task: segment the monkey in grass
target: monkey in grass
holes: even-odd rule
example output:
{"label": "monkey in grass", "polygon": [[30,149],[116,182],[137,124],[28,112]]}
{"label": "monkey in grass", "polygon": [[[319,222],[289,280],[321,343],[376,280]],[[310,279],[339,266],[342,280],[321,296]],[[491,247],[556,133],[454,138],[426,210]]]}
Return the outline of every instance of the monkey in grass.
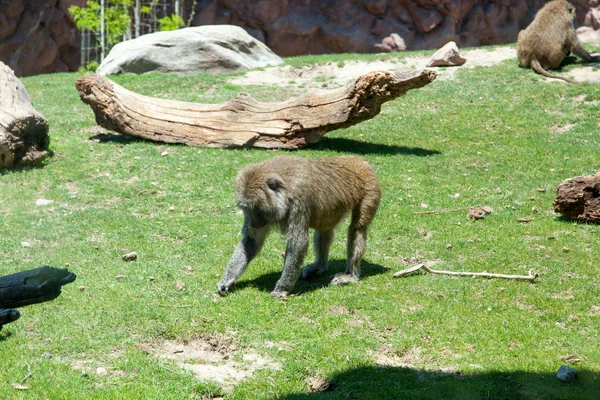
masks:
{"label": "monkey in grass", "polygon": [[[264,162],[247,166],[238,173],[235,186],[236,205],[244,212],[243,238],[235,250],[226,268],[223,278],[217,285],[218,292],[223,295],[230,291],[237,278],[243,273],[249,263],[260,251],[271,228],[277,226],[287,239],[287,243],[282,274],[270,296],[285,299],[291,292],[300,275],[306,279],[323,274],[327,270],[329,253],[334,235],[333,230],[346,214],[351,213],[348,230],[346,270],[334,276],[330,284],[337,285],[357,282],[360,275],[360,265],[366,246],[367,230],[375,215],[381,198],[381,190],[376,176],[369,165],[358,157],[338,157],[314,159],[310,160],[293,156],[280,156]],[[309,238],[308,228],[314,229],[313,241],[315,256],[314,263],[301,268],[308,248]]]}
{"label": "monkey in grass", "polygon": [[517,54],[521,67],[530,68],[547,77],[561,79],[570,83],[580,83],[559,75],[548,73],[545,69],[555,69],[559,68],[565,56],[572,53],[578,56],[587,62],[600,62],[600,56],[593,56],[584,49],[577,38],[573,22],[575,15],[575,7],[565,0],[554,0],[547,3],[543,8],[539,10],[531,24],[519,33],[517,44]]}

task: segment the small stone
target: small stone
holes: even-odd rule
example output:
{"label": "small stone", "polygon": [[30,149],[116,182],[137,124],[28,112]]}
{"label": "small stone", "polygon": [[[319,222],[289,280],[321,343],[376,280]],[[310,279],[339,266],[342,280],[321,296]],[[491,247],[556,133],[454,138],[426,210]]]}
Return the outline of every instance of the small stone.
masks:
{"label": "small stone", "polygon": [[36,200],[36,206],[45,206],[53,203],[54,202],[53,200],[49,200],[40,198]]}
{"label": "small stone", "polygon": [[166,156],[170,153],[167,151],[163,151],[161,154],[161,156],[165,157]]}
{"label": "small stone", "polygon": [[122,259],[125,261],[133,261],[137,259],[137,253],[135,252],[131,252],[122,256]]}
{"label": "small stone", "polygon": [[80,286],[77,288],[81,291],[86,291],[88,290],[88,286],[82,286],[84,285]]}
{"label": "small stone", "polygon": [[185,289],[185,285],[184,284],[181,280],[177,280],[176,283],[176,289],[179,291],[181,291]]}
{"label": "small stone", "polygon": [[21,242],[22,247],[31,247],[31,244],[29,242],[23,241],[25,242]]}
{"label": "small stone", "polygon": [[560,380],[564,382],[571,382],[577,379],[578,373],[578,371],[566,365],[562,365],[557,372],[556,376]]}
{"label": "small stone", "polygon": [[126,275],[117,275],[116,274],[115,279],[119,280],[121,279],[125,279],[126,277]]}
{"label": "small stone", "polygon": [[467,216],[467,218],[471,219],[476,220],[484,219],[484,217],[486,213],[482,208],[476,207],[470,207]]}
{"label": "small stone", "polygon": [[321,392],[325,391],[329,388],[330,384],[330,383],[319,376],[311,376],[307,378],[307,382],[312,393],[313,392]]}
{"label": "small stone", "polygon": [[42,354],[42,358],[49,359],[51,359],[52,358],[52,354],[48,352],[45,352]]}
{"label": "small stone", "polygon": [[462,65],[467,61],[461,54],[455,42],[451,41],[445,45],[437,51],[433,55],[427,65],[427,67],[454,66],[458,66]]}
{"label": "small stone", "polygon": [[522,223],[526,223],[531,222],[534,218],[530,216],[526,216],[528,217],[517,218],[516,221]]}
{"label": "small stone", "polygon": [[107,373],[107,369],[103,367],[98,367],[95,372],[98,375],[106,375]]}

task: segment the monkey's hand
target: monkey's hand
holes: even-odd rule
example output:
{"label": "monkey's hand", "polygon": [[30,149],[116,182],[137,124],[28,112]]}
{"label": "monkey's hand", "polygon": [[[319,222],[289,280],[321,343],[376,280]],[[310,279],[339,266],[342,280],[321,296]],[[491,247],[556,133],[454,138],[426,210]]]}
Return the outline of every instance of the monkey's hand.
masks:
{"label": "monkey's hand", "polygon": [[290,292],[284,291],[273,290],[270,294],[270,296],[276,298],[276,299],[285,300],[288,298]]}
{"label": "monkey's hand", "polygon": [[217,284],[217,288],[219,295],[224,296],[230,291],[232,284],[233,286],[234,280],[232,279],[223,279]]}

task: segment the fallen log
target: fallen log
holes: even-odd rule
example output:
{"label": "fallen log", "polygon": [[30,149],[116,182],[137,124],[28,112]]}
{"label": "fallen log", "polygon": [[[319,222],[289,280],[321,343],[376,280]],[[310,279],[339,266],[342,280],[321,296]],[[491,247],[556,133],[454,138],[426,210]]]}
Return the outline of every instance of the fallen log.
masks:
{"label": "fallen log", "polygon": [[49,139],[48,132],[48,124],[45,118],[34,109],[28,94],[23,84],[9,67],[0,62],[0,167],[12,167],[16,165],[24,165],[40,163],[48,154]]}
{"label": "fallen log", "polygon": [[38,268],[0,277],[0,309],[7,309],[20,307],[52,300],[60,295],[62,286],[72,282],[76,279],[76,275],[70,272],[66,269],[59,269],[47,266],[43,266]]}
{"label": "fallen log", "polygon": [[296,149],[318,141],[329,131],[350,126],[374,117],[379,113],[382,104],[405,94],[408,90],[424,87],[436,78],[435,72],[429,69],[404,75],[399,75],[386,71],[375,71],[362,76],[347,86],[332,90],[312,90],[299,97],[282,102],[273,103],[257,101],[246,93],[241,93],[231,100],[222,104],[201,104],[148,97],[130,91],[100,75],[87,75],[78,79],[75,84],[82,101],[91,107],[100,126],[123,134],[157,142],[176,143],[194,146],[230,148],[235,147],[251,147]]}
{"label": "fallen log", "polygon": [[20,316],[20,314],[17,310],[11,309],[0,309],[0,329],[1,331],[3,325],[16,321]]}
{"label": "fallen log", "polygon": [[553,203],[555,212],[562,214],[565,218],[594,223],[600,223],[600,172],[595,173],[597,174],[570,178],[562,182],[557,188],[556,198]]}

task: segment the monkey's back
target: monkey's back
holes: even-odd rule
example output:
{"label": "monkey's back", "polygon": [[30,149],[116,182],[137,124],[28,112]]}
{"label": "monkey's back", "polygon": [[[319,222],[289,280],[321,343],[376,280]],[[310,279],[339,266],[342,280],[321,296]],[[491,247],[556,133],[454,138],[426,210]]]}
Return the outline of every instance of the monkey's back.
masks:
{"label": "monkey's back", "polygon": [[375,174],[368,163],[357,157],[351,156],[343,157],[320,158],[311,160],[293,156],[282,156],[270,160],[271,167],[288,183],[288,195],[309,217],[309,226],[314,229],[326,231],[334,228],[347,213],[356,208],[359,204],[367,211],[365,216],[366,224],[370,222],[380,202],[381,190]]}
{"label": "monkey's back", "polygon": [[539,10],[531,24],[524,30],[519,33],[517,44],[517,55],[521,66],[530,68],[533,60],[536,59],[540,63],[542,67],[554,69],[559,67],[563,59],[571,50],[572,45],[575,39],[570,37],[570,32],[574,29],[572,25],[572,17],[568,12],[569,3],[564,0],[555,0],[546,4],[543,8]]}

